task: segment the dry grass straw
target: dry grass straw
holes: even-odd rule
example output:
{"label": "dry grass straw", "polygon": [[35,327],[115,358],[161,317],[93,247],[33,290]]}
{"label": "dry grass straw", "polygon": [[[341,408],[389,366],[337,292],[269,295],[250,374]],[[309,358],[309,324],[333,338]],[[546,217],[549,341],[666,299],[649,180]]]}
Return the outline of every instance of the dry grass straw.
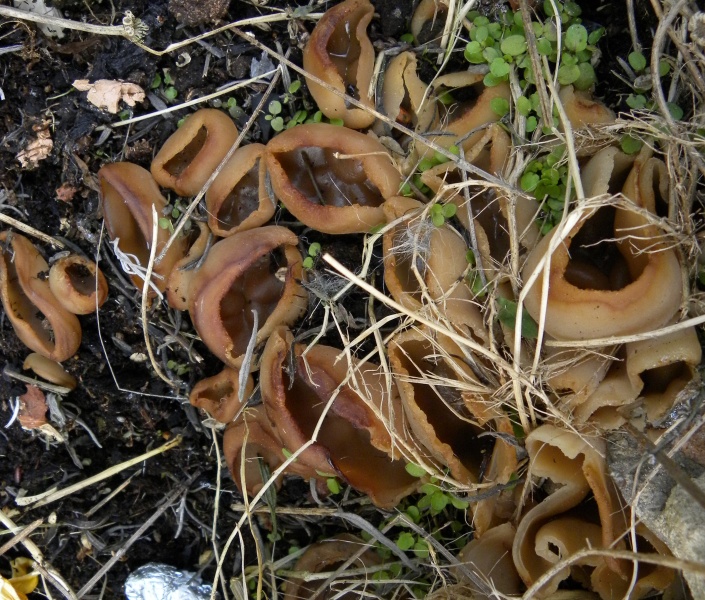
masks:
{"label": "dry grass straw", "polygon": [[[388,390],[394,385],[384,349],[393,333],[414,325],[452,338],[469,358],[479,356],[492,366],[487,378],[496,383],[496,389],[477,389],[476,384],[421,377],[421,381],[432,386],[455,386],[458,392],[469,390],[493,393],[496,402],[514,409],[526,433],[544,419],[556,420],[573,429],[570,417],[554,405],[542,382],[549,376],[592,353],[630,341],[652,338],[705,322],[705,299],[700,295],[694,298],[702,306],[701,315],[643,334],[570,342],[544,341],[547,292],[544,288],[538,338],[532,348],[522,342],[521,327],[516,325],[514,338],[503,345],[493,335],[490,349],[457,332],[432,303],[426,289],[421,291],[426,301],[423,311],[410,311],[379,292],[369,280],[374,244],[382,233],[367,236],[359,273],[352,273],[327,254],[323,259],[347,281],[341,290],[323,301],[325,323],[309,348],[324,336],[331,318],[345,345],[340,356],[350,367],[344,383],[366,397],[355,371],[365,364],[376,360],[385,376]],[[669,202],[669,217],[657,222],[689,265],[700,252],[700,239],[695,236],[698,227],[690,213],[696,189],[696,173],[705,173],[702,154],[704,140],[694,132],[702,123],[691,125],[673,120],[666,106],[677,91],[687,92],[694,106],[701,106],[705,92],[702,73],[681,34],[692,3],[682,0],[668,7],[665,13],[657,0],[651,2],[659,21],[651,56],[651,70],[657,73],[666,38],[670,38],[680,53],[678,59],[691,77],[675,74],[675,87],[666,95],[657,79],[654,89],[660,115],[620,121],[590,134],[574,135],[556,92],[556,75],[538,53],[530,22],[532,16],[526,2],[521,3],[522,17],[526,27],[529,56],[535,71],[546,75],[537,87],[544,122],[550,122],[554,106],[558,111],[561,127],[552,131],[555,140],[566,144],[570,177],[575,186],[576,200],[569,213],[568,201],[551,249],[557,248],[581,217],[596,206],[603,206],[607,199],[584,199],[578,164],[578,151],[583,143],[609,143],[624,132],[644,140],[657,139],[671,172],[679,181]],[[348,104],[367,110],[396,130],[427,145],[459,166],[465,181],[457,186],[469,202],[469,185],[485,190],[495,189],[513,199],[524,193],[515,185],[528,162],[544,141],[535,136],[530,146],[516,145],[504,177],[493,177],[466,161],[346,95]],[[275,598],[279,577],[302,577],[332,585],[334,581],[361,597],[369,595],[366,587],[373,569],[340,569],[314,576],[285,569],[297,555],[272,562],[258,537],[257,571],[244,569],[240,584],[234,581],[230,590],[238,597],[248,597],[247,579],[257,577],[257,598],[261,597],[266,586]],[[244,524],[255,530],[254,516],[270,512],[260,504],[275,480],[315,440],[337,394],[328,401],[311,440],[277,468],[254,499],[232,507],[243,514],[221,548],[216,539],[221,481],[217,480],[212,542],[217,562],[212,598],[219,587],[227,597],[223,568],[234,539],[241,539]],[[285,56],[263,44],[241,28],[290,19],[290,15],[281,13],[229,24],[157,51],[146,47],[122,27],[102,28],[99,34],[123,35],[152,54],[163,55],[226,30],[336,94],[333,88],[300,68]],[[561,562],[523,595],[531,599],[554,572],[588,556],[607,556],[668,566],[703,573],[704,565],[667,557],[608,550],[585,550]],[[403,432],[394,431],[391,421],[384,421],[401,456],[439,478],[444,487],[460,494],[485,490],[486,484],[469,487],[447,476],[442,466],[429,461]],[[337,304],[353,286],[369,293],[370,326],[350,340],[338,317]],[[520,278],[519,233],[514,219],[509,220],[511,255],[506,275],[519,300],[516,324],[520,325],[527,288],[550,266],[546,259],[524,282]],[[436,576],[432,598],[466,598],[466,590],[450,586],[442,565],[453,564],[453,555],[436,546],[425,569]],[[441,42],[444,65],[462,35],[465,15],[476,3],[472,0],[461,6],[451,0]],[[207,188],[246,135],[279,80],[281,72],[278,68],[267,90],[233,147],[179,221],[173,240],[205,194]],[[546,369],[540,358],[543,347],[584,348],[585,354]],[[339,519],[341,510],[321,507],[292,508],[280,506],[277,514]],[[147,329],[145,288],[142,299],[144,334],[155,371],[165,380],[152,354]],[[375,302],[384,303],[394,313],[377,321],[373,316]],[[62,491],[61,498],[110,475],[103,474]],[[372,335],[375,348],[365,356],[357,357],[359,346]],[[418,231],[409,246],[415,266],[419,257]],[[630,32],[638,49],[634,24],[633,3],[628,1]],[[22,501],[45,504],[59,497],[42,495]],[[517,115],[514,123],[515,131],[525,131],[524,117]],[[175,110],[207,100],[210,96],[169,108]],[[515,76],[510,83],[515,101],[520,92]],[[489,287],[487,305],[493,307],[496,289]],[[162,114],[158,112],[114,125],[123,125]],[[152,251],[148,273],[159,259]],[[75,597],[67,586],[62,591],[66,597]],[[434,351],[442,357],[447,351],[438,346]],[[418,281],[423,287],[423,276],[414,268]],[[315,19],[322,15],[310,13],[304,18]],[[254,79],[235,84],[241,86],[254,83]],[[410,582],[404,579],[394,582],[403,586]],[[392,333],[381,333],[395,323]],[[624,200],[613,198],[607,201],[618,204]],[[386,419],[370,402],[378,417]],[[10,9],[0,6],[0,15]],[[84,23],[72,28],[85,30]],[[353,356],[360,362],[353,367]],[[244,481],[244,463],[240,474]]]}

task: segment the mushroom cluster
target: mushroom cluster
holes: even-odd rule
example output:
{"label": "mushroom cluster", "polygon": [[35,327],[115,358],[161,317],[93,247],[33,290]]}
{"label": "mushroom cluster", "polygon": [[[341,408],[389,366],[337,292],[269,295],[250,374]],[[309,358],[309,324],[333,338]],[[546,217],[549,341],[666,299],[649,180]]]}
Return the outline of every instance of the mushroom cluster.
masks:
{"label": "mushroom cluster", "polygon": [[64,370],[60,363],[74,356],[81,342],[82,333],[80,323],[76,315],[83,315],[95,311],[105,302],[108,292],[106,279],[95,263],[82,256],[64,253],[50,267],[38,248],[29,239],[15,232],[3,231],[0,235],[0,296],[5,314],[18,337],[32,352],[25,361],[24,368],[31,369],[39,376],[53,383],[72,389],[76,384],[75,379]]}
{"label": "mushroom cluster", "polygon": [[[291,126],[265,144],[238,147],[205,191],[206,219],[174,239],[154,221],[168,206],[161,187],[183,197],[198,194],[239,137],[237,128],[224,112],[205,108],[189,116],[156,154],[149,171],[131,163],[108,164],[99,171],[105,225],[115,247],[144,269],[132,272],[133,283],[142,288],[150,255],[160,255],[148,284],[176,310],[187,310],[200,339],[223,364],[223,370],[193,387],[189,401],[226,426],[223,443],[226,462],[240,491],[253,497],[288,473],[310,480],[321,495],[333,476],[368,496],[377,507],[392,508],[427,481],[408,473],[408,462],[419,462],[465,491],[495,485],[499,492],[471,504],[475,537],[459,557],[472,568],[497,567],[496,589],[508,594],[520,592],[563,558],[583,548],[625,548],[626,523],[618,494],[606,473],[603,443],[588,433],[641,419],[640,426],[659,424],[695,377],[701,350],[693,329],[603,346],[590,355],[558,344],[650,332],[677,321],[684,298],[681,259],[658,223],[670,190],[664,163],[647,149],[634,158],[613,146],[579,149],[581,180],[587,198],[598,198],[569,231],[559,226],[544,236],[536,220],[541,208],[534,198],[505,187],[488,187],[467,174],[478,172],[501,180],[512,157],[512,141],[492,104],[511,97],[508,83],[486,87],[481,74],[465,71],[422,82],[413,52],[400,53],[387,63],[380,99],[371,94],[375,55],[366,31],[375,11],[368,0],[347,0],[326,12],[314,29],[303,53],[309,91],[326,117],[344,124],[310,123]],[[380,340],[379,362],[354,357],[348,348],[302,343],[292,328],[309,308],[310,268],[305,266],[298,232],[305,228],[327,235],[372,234],[382,238],[383,292],[412,319]],[[538,421],[522,444],[516,434],[518,418],[506,395],[512,366],[501,357],[513,348],[515,321],[501,315],[519,302],[523,281],[528,282],[523,307],[551,343],[539,357],[548,375],[539,382],[547,408],[574,417],[578,433]],[[592,556],[554,575],[540,592],[547,597],[568,577],[606,599],[625,592],[632,577],[631,564]],[[560,96],[573,129],[612,121],[611,111],[585,93],[565,87]],[[31,347],[54,358],[75,351],[76,339],[58,332],[60,317],[34,300],[54,329],[53,346],[46,340]],[[548,483],[545,498],[526,504],[511,481],[524,466],[530,475]],[[633,598],[664,588],[671,577],[657,569],[637,574]],[[3,303],[31,296],[9,260],[0,265],[0,282],[18,281],[11,293],[3,288]],[[411,23],[418,39],[443,4],[423,1]],[[279,203],[299,222],[292,227],[276,223]],[[667,551],[647,530],[636,533],[658,551]],[[261,461],[280,477],[264,482]],[[389,125],[396,122],[417,133],[408,137]],[[30,309],[16,309],[20,321],[31,322]],[[388,119],[378,121],[369,110],[376,105]],[[421,162],[432,165],[416,176]]]}

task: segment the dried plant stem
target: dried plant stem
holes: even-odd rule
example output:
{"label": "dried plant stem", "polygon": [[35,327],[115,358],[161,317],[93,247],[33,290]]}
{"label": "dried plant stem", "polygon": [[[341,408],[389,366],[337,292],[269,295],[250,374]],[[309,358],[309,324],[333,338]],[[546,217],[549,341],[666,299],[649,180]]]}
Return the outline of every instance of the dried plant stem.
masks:
{"label": "dried plant stem", "polygon": [[277,84],[281,75],[281,68],[278,68],[275,73],[267,89],[260,100],[260,101],[230,149],[210,176],[184,213],[183,212],[177,223],[172,234],[157,258],[157,262],[161,261],[177,237],[181,232],[186,223],[216,178],[239,147],[247,133],[257,119],[269,97]]}
{"label": "dried plant stem", "polygon": [[15,503],[19,506],[28,506],[33,505],[34,508],[49,504],[74,493],[77,491],[95,484],[127,469],[148,459],[171,449],[179,445],[182,440],[181,435],[176,437],[160,447],[138,456],[113,466],[89,478],[60,490],[50,490],[38,495],[16,498]]}
{"label": "dried plant stem", "polygon": [[167,497],[153,514],[134,533],[111,557],[87,583],[78,591],[77,596],[79,599],[86,595],[105,574],[119,561],[123,558],[129,549],[153,524],[191,485],[201,472],[199,470],[184,483],[176,487]]}
{"label": "dried plant stem", "polygon": [[48,26],[69,29],[98,35],[115,36],[120,36],[130,39],[134,36],[135,32],[130,33],[129,29],[124,25],[108,26],[91,24],[79,21],[75,21],[59,17],[39,14],[15,8],[4,6],[0,6],[0,16],[43,24]]}
{"label": "dried plant stem", "polygon": [[[77,597],[69,585],[64,579],[50,564],[46,562],[40,549],[32,540],[25,537],[21,542],[32,557],[34,562],[33,568],[40,572],[44,578],[51,582],[64,597],[70,600],[77,600]],[[0,509],[0,521],[10,532],[20,532],[21,528],[4,512]]]}
{"label": "dried plant stem", "polygon": [[[52,246],[62,249],[66,247],[66,244],[55,238],[1,212],[0,213],[0,221],[15,228]],[[0,7],[0,9],[5,7]]]}
{"label": "dried plant stem", "polygon": [[13,537],[0,547],[0,556],[4,555],[9,550],[25,539],[37,528],[44,523],[44,518],[38,519],[33,522],[14,535]]}

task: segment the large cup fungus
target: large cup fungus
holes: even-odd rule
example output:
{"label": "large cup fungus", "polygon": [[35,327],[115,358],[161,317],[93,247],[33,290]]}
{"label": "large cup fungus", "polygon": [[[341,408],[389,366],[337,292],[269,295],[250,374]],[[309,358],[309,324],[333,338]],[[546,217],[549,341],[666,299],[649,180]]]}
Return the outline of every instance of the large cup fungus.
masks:
{"label": "large cup fungus", "polygon": [[386,199],[398,193],[401,179],[385,148],[373,138],[352,130],[326,124],[308,124],[295,127],[280,134],[268,143],[265,154],[267,168],[275,194],[290,212],[304,224],[319,231],[330,234],[367,233],[374,227],[384,223],[384,215],[381,206]]}
{"label": "large cup fungus", "polygon": [[151,172],[157,182],[162,186],[173,190],[181,196],[190,196],[198,193],[237,139],[238,131],[231,118],[225,113],[216,109],[201,109],[188,117],[181,127],[170,136],[152,161]]}
{"label": "large cup fungus", "polygon": [[[548,287],[545,331],[557,339],[589,339],[644,332],[665,325],[674,315],[680,306],[682,295],[682,275],[676,252],[669,247],[655,226],[651,224],[641,209],[651,209],[656,203],[653,183],[658,171],[641,157],[634,163],[624,186],[624,193],[635,205],[608,206],[588,211],[549,257]],[[607,148],[594,157],[582,172],[588,183],[585,187],[595,194],[610,193],[630,160],[613,148]],[[539,242],[529,256],[523,271],[525,279],[534,271],[547,253],[558,227]],[[525,305],[528,312],[537,321],[540,317],[543,274],[542,270],[526,298]]]}
{"label": "large cup fungus", "polygon": [[30,349],[52,360],[59,362],[66,360],[74,355],[80,344],[82,335],[80,324],[75,315],[66,309],[51,291],[48,280],[49,266],[34,245],[24,236],[11,232],[0,232],[0,297],[7,317],[21,341]]}
{"label": "large cup fungus", "polygon": [[292,323],[306,310],[308,298],[300,283],[302,278],[302,258],[296,246],[299,238],[284,227],[270,226],[244,231],[216,243],[190,283],[189,310],[194,326],[209,349],[229,366],[239,367],[254,334],[256,344],[264,342],[278,325]]}
{"label": "large cup fungus", "polygon": [[211,417],[221,423],[228,424],[234,419],[240,407],[246,403],[254,388],[254,383],[252,377],[248,375],[245,381],[244,389],[240,390],[240,371],[226,366],[220,373],[197,382],[190,392],[189,399],[191,404],[206,411]]}
{"label": "large cup fungus", "polygon": [[401,408],[394,390],[387,390],[383,374],[373,365],[348,364],[347,360],[338,360],[341,350],[320,345],[315,346],[304,356],[305,345],[293,344],[291,333],[281,327],[271,335],[261,358],[260,383],[264,405],[277,433],[289,452],[297,451],[313,438],[314,431],[318,431],[316,441],[297,458],[302,464],[323,473],[339,476],[357,490],[367,494],[378,507],[391,508],[418,486],[418,481],[409,475],[385,423],[381,418],[399,424]]}
{"label": "large cup fungus", "polygon": [[[162,251],[169,237],[169,231],[161,227],[157,228],[157,239],[153,241],[153,208],[157,215],[161,215],[167,204],[151,174],[140,166],[125,161],[106,165],[98,173],[101,189],[102,205],[105,225],[111,240],[116,241],[121,253],[133,256],[142,268],[146,268],[149,261],[151,247],[155,243],[157,255]],[[165,291],[167,279],[175,264],[184,254],[186,241],[183,237],[173,243],[162,260],[154,265],[152,284],[160,291]],[[143,277],[134,273],[131,278],[136,287],[141,288],[143,284]]]}
{"label": "large cup fungus", "polygon": [[[368,108],[374,108],[374,100],[369,89],[374,67],[374,50],[366,32],[367,27],[374,13],[374,7],[366,0],[347,0],[327,11],[314,28],[303,54],[303,65],[305,70],[328,84],[338,91],[352,96]],[[322,113],[328,117],[342,119],[345,126],[355,129],[361,129],[371,126],[375,119],[374,115],[362,109],[349,106],[344,98],[307,78],[307,84],[310,92]]]}

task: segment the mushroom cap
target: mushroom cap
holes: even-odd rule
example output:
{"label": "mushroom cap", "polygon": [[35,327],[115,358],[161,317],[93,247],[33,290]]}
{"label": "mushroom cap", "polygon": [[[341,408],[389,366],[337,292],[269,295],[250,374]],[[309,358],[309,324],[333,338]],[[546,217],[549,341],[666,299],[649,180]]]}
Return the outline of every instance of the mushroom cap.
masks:
{"label": "mushroom cap", "polygon": [[53,293],[66,309],[75,314],[89,314],[101,307],[107,298],[108,292],[108,284],[102,272],[92,260],[76,255],[71,255],[60,259],[52,265],[49,275],[49,285]]}
{"label": "mushroom cap", "polygon": [[[374,50],[365,30],[374,15],[374,7],[366,0],[347,0],[326,11],[314,28],[304,50],[303,57],[304,69],[330,85],[341,93],[348,93],[351,86],[359,97],[360,102],[369,107],[374,109],[374,102],[369,90],[374,68]],[[307,78],[307,86],[316,103],[323,114],[331,119],[340,117],[347,128],[360,129],[368,127],[374,122],[375,116],[362,109],[354,107],[347,108],[345,99]]]}
{"label": "mushroom cap", "polygon": [[253,310],[258,314],[257,344],[264,342],[278,325],[291,324],[307,309],[308,295],[301,285],[303,273],[301,256],[297,248],[298,237],[285,227],[270,226],[240,232],[215,244],[191,281],[189,296],[189,310],[194,326],[209,349],[227,365],[239,368],[253,332],[254,322]]}
{"label": "mushroom cap", "polygon": [[322,232],[331,234],[366,233],[376,226],[383,224],[385,219],[381,206],[384,200],[398,193],[401,179],[385,148],[374,138],[350,129],[327,124],[314,123],[297,126],[278,135],[267,144],[265,159],[274,192],[290,212],[305,225]]}
{"label": "mushroom cap", "polygon": [[244,405],[254,389],[254,383],[252,377],[248,375],[245,382],[245,389],[243,393],[243,401],[240,403],[240,371],[226,366],[221,372],[213,376],[198,381],[192,389],[188,400],[193,406],[203,409],[213,418],[221,423],[228,424],[234,419],[239,409]]}
{"label": "mushroom cap", "polygon": [[60,362],[66,360],[75,354],[80,344],[82,335],[80,324],[76,316],[64,308],[51,290],[46,276],[49,272],[49,266],[34,245],[25,237],[16,233],[4,231],[0,233],[0,242],[2,248],[11,247],[11,252],[5,251],[0,254],[0,296],[6,315],[17,335],[28,348],[52,360]]}
{"label": "mushroom cap", "polygon": [[151,172],[155,180],[163,187],[171,189],[181,196],[192,196],[198,193],[237,139],[238,131],[230,116],[219,109],[200,109],[189,116],[183,124],[168,138],[152,161]]}

